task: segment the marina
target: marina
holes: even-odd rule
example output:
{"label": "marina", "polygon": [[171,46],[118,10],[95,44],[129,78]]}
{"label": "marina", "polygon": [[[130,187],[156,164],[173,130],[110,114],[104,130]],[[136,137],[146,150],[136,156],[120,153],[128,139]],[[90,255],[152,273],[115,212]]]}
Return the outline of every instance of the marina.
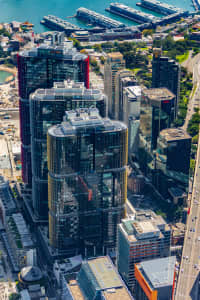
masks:
{"label": "marina", "polygon": [[156,17],[150,14],[148,14],[130,7],[120,3],[111,3],[108,9],[107,7],[106,10],[114,14],[116,14],[134,21],[141,24],[144,23],[150,23],[155,21],[159,21],[159,18]]}

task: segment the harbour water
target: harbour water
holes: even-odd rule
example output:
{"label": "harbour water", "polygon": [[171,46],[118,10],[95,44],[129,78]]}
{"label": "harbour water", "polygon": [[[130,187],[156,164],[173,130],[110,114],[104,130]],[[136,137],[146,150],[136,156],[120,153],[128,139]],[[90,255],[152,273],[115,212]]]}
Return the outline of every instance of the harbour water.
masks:
{"label": "harbour water", "polygon": [[[105,8],[109,6],[110,2],[115,2],[115,1],[104,0],[106,1],[98,0],[58,0],[0,0],[0,22],[23,21],[28,21],[34,24],[35,26],[34,28],[35,32],[41,32],[47,30],[40,22],[44,15],[52,14],[64,19],[74,24],[79,25],[86,27],[80,21],[75,18],[67,18],[67,16],[73,16],[78,8],[82,6],[95,11],[101,13],[124,23],[128,25],[134,25],[137,24],[124,18],[117,16],[105,11]],[[164,0],[162,1],[173,5],[190,11],[194,11],[192,0]],[[132,7],[157,16],[161,16],[158,14],[139,7],[135,5],[140,0],[120,0],[116,2],[120,2]]]}

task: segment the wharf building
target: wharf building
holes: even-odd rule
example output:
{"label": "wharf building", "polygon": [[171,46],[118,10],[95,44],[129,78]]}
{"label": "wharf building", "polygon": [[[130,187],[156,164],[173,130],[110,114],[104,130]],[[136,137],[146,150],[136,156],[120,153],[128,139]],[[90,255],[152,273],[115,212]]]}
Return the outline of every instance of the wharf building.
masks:
{"label": "wharf building", "polygon": [[178,204],[180,205],[184,204],[185,199],[187,195],[184,193],[188,190],[189,178],[190,161],[191,145],[191,136],[185,131],[181,128],[169,128],[161,131],[158,138],[156,153],[155,158],[155,173],[154,184],[161,194],[165,197],[169,196],[172,197],[174,204]]}
{"label": "wharf building", "polygon": [[139,146],[138,155],[140,166],[142,170],[146,175],[150,175],[152,170],[154,169],[153,160],[153,151],[156,150],[157,144],[157,139],[161,130],[165,129],[170,127],[172,122],[174,118],[174,105],[175,97],[173,93],[166,88],[154,88],[150,89],[143,89],[142,94],[140,106],[140,118],[139,141]]}
{"label": "wharf building", "polygon": [[118,121],[112,121],[108,119],[104,119],[99,116],[97,109],[83,109],[79,110],[66,112],[65,121],[59,125],[48,128],[47,141],[48,167],[49,174],[48,181],[49,221],[49,241],[52,248],[59,253],[65,253],[69,257],[80,253],[87,257],[94,256],[112,251],[116,245],[116,239],[117,225],[125,215],[125,203],[127,196],[127,175],[126,170],[128,146],[128,134],[126,125]]}
{"label": "wharf building", "polygon": [[160,13],[164,15],[168,15],[177,13],[181,13],[184,11],[181,9],[173,6],[173,5],[166,3],[160,2],[162,1],[152,0],[141,0],[141,2],[136,4],[139,6],[141,6],[150,10]]}
{"label": "wharf building", "polygon": [[20,126],[21,142],[22,146],[21,150],[22,156],[22,176],[24,183],[31,185],[32,180],[31,159],[31,148],[30,144],[31,142],[30,133],[30,116],[29,107],[30,103],[29,98],[30,94],[39,88],[51,88],[54,82],[57,82],[69,79],[80,82],[84,82],[86,87],[89,88],[89,58],[87,55],[79,53],[73,46],[71,41],[64,42],[64,33],[53,33],[51,41],[42,44],[38,47],[30,50],[25,50],[19,53],[18,58],[18,72],[19,92]]}
{"label": "wharf building", "polygon": [[105,256],[106,257],[100,257],[84,261],[76,279],[72,279],[68,281],[67,286],[68,295],[67,299],[74,300],[92,300],[96,299],[113,300],[117,300],[121,299],[126,300],[133,300],[133,298],[129,292],[126,286],[118,273],[109,257]]}
{"label": "wharf building", "polygon": [[[111,119],[118,119],[119,109],[119,105],[120,105],[117,100],[116,102],[115,95],[116,97],[115,84],[116,76],[118,71],[120,70],[124,70],[125,66],[125,61],[122,54],[119,52],[108,53],[105,63],[104,68],[104,91],[105,93],[108,97],[108,114]],[[118,100],[120,96],[120,86],[119,88],[119,93]]]}
{"label": "wharf building", "polygon": [[121,224],[118,225],[117,252],[117,264],[118,270],[123,279],[131,291],[133,292],[135,283],[135,264],[146,260],[169,256],[170,252],[171,234],[171,229],[166,223],[161,216],[157,216],[154,212],[150,211],[141,211],[136,214],[135,218],[127,218],[122,220]]}
{"label": "wharf building", "polygon": [[69,35],[73,32],[79,30],[81,30],[81,28],[62,19],[56,16],[52,15],[47,15],[49,16],[44,16],[42,21],[41,22],[41,23],[50,28],[54,30],[63,31],[68,35]]}
{"label": "wharf building", "polygon": [[178,105],[180,90],[180,65],[174,60],[170,58],[162,56],[162,50],[158,48],[154,48],[153,50],[152,71],[152,88],[162,88],[164,87],[168,89],[175,95],[174,110],[174,115],[176,118],[178,111]]}
{"label": "wharf building", "polygon": [[176,260],[176,256],[171,256],[164,258],[160,258],[139,263],[135,265],[135,276],[136,280],[135,291],[135,296],[137,300],[166,300],[173,299],[174,280],[174,276]]}
{"label": "wharf building", "polygon": [[135,9],[131,7],[125,5],[121,3],[111,3],[109,7],[106,10],[114,14],[119,15],[125,18],[129,19],[138,23],[150,23],[161,20],[159,18],[154,16]]}
{"label": "wharf building", "polygon": [[120,22],[105,16],[96,12],[83,7],[80,7],[78,10],[77,8],[76,17],[89,23],[97,25],[101,27],[110,29],[111,28],[120,28],[127,27],[122,23]]}
{"label": "wharf building", "polygon": [[34,214],[37,219],[48,219],[48,178],[47,155],[47,140],[46,136],[49,127],[61,123],[66,111],[82,108],[88,108],[92,107],[98,109],[101,116],[106,118],[107,114],[107,98],[103,93],[96,89],[87,89],[84,87],[84,83],[80,83],[68,80],[63,82],[56,82],[52,88],[48,89],[39,89],[30,95],[30,110],[31,144],[32,168],[32,203],[34,210]]}

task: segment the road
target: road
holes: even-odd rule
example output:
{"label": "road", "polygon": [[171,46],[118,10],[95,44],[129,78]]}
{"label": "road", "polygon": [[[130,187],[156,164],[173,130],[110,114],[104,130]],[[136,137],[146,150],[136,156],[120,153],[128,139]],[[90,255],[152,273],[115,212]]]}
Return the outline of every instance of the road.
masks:
{"label": "road", "polygon": [[184,125],[183,124],[183,129],[187,130],[189,120],[190,120],[194,112],[194,108],[197,107],[199,108],[200,94],[200,85],[199,81],[200,77],[200,54],[199,54],[192,58],[190,53],[189,59],[184,63],[181,65],[187,68],[189,72],[193,73],[193,89],[189,100],[187,113]]}
{"label": "road", "polygon": [[199,282],[200,260],[200,184],[199,186],[200,178],[200,133],[199,135],[198,147],[196,157],[196,164],[191,201],[190,214],[189,212],[187,223],[185,236],[182,256],[177,285],[174,300],[200,300],[199,287],[200,289]]}
{"label": "road", "polygon": [[[182,256],[179,273],[175,295],[174,300],[200,300],[200,287],[199,283],[200,261],[200,184],[199,186],[200,178],[200,135],[199,133],[198,147],[196,157],[196,162],[194,178],[192,193],[191,198],[190,212],[187,219],[187,223],[183,249]],[[200,77],[200,54],[199,54],[192,58],[191,54],[185,66],[188,70],[193,72],[193,88],[195,90],[190,98],[188,108],[186,119],[183,128],[187,130],[188,123],[191,117],[194,112],[195,107],[200,107],[200,83],[199,85]]]}

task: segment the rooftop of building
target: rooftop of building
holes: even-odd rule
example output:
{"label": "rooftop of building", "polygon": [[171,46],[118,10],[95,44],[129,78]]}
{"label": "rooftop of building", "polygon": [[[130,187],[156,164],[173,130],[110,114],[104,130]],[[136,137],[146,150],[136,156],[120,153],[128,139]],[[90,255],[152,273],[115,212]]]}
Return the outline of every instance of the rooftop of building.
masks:
{"label": "rooftop of building", "polygon": [[66,80],[63,82],[55,82],[53,88],[45,89],[38,89],[31,95],[31,99],[34,100],[49,100],[56,101],[55,97],[59,95],[59,100],[61,100],[60,97],[70,97],[73,99],[88,100],[95,101],[102,100],[106,97],[100,90],[96,89],[86,89],[83,82],[75,82],[70,80]]}
{"label": "rooftop of building", "polygon": [[[125,300],[129,300],[133,299],[129,293],[128,291],[111,261],[107,256],[103,256],[105,257],[98,257],[87,261],[83,263],[83,269],[85,266],[85,271],[87,275],[91,282],[91,289],[95,289],[97,291],[101,291],[102,295],[103,296],[104,296],[106,300],[110,300],[121,299],[120,296],[121,297]],[[83,298],[74,298],[77,299],[77,300]],[[79,292],[79,290],[77,290],[77,295]]]}
{"label": "rooftop of building", "polygon": [[77,256],[72,257],[59,260],[56,260],[54,266],[56,267],[54,268],[59,268],[63,273],[67,273],[67,272],[71,271],[79,266],[81,266],[82,262],[82,260],[83,260],[81,255],[77,255]]}
{"label": "rooftop of building", "polygon": [[52,136],[56,136],[63,137],[71,135],[76,134],[76,130],[83,128],[92,127],[99,132],[110,131],[115,131],[122,130],[127,128],[125,124],[121,122],[108,119],[101,118],[99,114],[98,109],[94,108],[90,108],[88,109],[78,109],[73,111],[69,111],[65,112],[65,116],[64,120],[61,124],[53,126],[48,130],[48,134]]}
{"label": "rooftop of building", "polygon": [[144,18],[146,18],[146,20],[153,21],[158,20],[159,18],[148,13],[146,13],[142,11],[138,10],[128,6],[121,3],[117,3],[117,2],[116,3],[112,3],[110,4],[111,8],[112,6],[120,8],[120,9],[128,12],[134,14],[138,15]]}
{"label": "rooftop of building", "polygon": [[139,97],[141,96],[141,92],[142,92],[141,86],[127,86],[129,87],[125,87],[124,90],[128,95],[130,97]]}
{"label": "rooftop of building", "polygon": [[169,142],[180,140],[191,139],[191,136],[182,128],[169,128],[162,130],[160,133],[160,137],[165,139],[168,143]]}
{"label": "rooftop of building", "polygon": [[147,89],[147,88],[142,91],[142,92],[144,96],[148,97],[148,99],[161,102],[161,101],[168,100],[173,100],[175,97],[175,95],[170,91],[166,88],[151,88]]}
{"label": "rooftop of building", "polygon": [[85,54],[81,53],[75,48],[73,48],[73,42],[69,40],[65,40],[63,36],[62,38],[62,33],[58,32],[53,32],[52,34],[48,35],[48,38],[41,44],[37,47],[33,47],[32,49],[27,49],[20,52],[19,55],[21,57],[39,57],[43,58],[48,57],[53,57],[54,59],[63,57],[62,58],[66,60],[85,60],[88,56]]}
{"label": "rooftop of building", "polygon": [[112,59],[121,59],[122,60],[123,59],[123,55],[119,52],[110,52],[112,53],[108,53],[107,56]]}
{"label": "rooftop of building", "polygon": [[145,1],[143,2],[148,2],[153,4],[157,6],[163,7],[164,8],[169,9],[175,12],[179,12],[184,11],[180,8],[178,8],[170,4],[155,0],[144,0],[141,2]]}
{"label": "rooftop of building", "polygon": [[28,282],[32,282],[41,280],[42,276],[41,270],[38,267],[34,266],[27,266],[29,267],[25,267],[21,270],[20,275],[20,277],[23,281]]}
{"label": "rooftop of building", "polygon": [[142,262],[138,264],[137,265],[137,266],[142,274],[153,290],[155,290],[162,287],[171,286],[173,285],[174,271],[176,261],[176,257],[174,256],[169,256],[171,257],[160,258]]}
{"label": "rooftop of building", "polygon": [[81,290],[78,284],[77,280],[70,280],[68,283],[68,287],[70,291],[73,298],[73,300],[85,300],[85,298],[82,291]]}
{"label": "rooftop of building", "polygon": [[105,23],[109,24],[115,27],[124,27],[126,26],[122,23],[116,20],[110,18],[106,16],[96,12],[88,9],[84,7],[81,7],[77,9],[77,15],[81,14],[80,13],[80,12],[92,17],[96,19],[98,19],[104,22]]}
{"label": "rooftop of building", "polygon": [[132,242],[136,242],[140,240],[143,240],[151,238],[162,238],[163,236],[162,232],[166,231],[170,231],[170,227],[169,226],[160,215],[156,215],[153,211],[149,210],[136,210],[136,215],[135,213],[134,219],[127,218],[122,220],[121,224],[119,225],[121,229],[124,233],[129,241]]}
{"label": "rooftop of building", "polygon": [[140,240],[143,240],[151,238],[161,238],[162,236],[162,234],[159,229],[155,226],[149,221],[141,221],[141,222],[136,220],[124,219],[120,225],[120,226],[125,233],[127,237],[127,239],[131,242],[136,242]]}
{"label": "rooftop of building", "polygon": [[181,189],[177,187],[171,187],[170,189],[169,187],[169,192],[172,197],[179,197],[177,198],[182,197],[180,198],[185,197],[187,196],[187,195],[184,190]]}

